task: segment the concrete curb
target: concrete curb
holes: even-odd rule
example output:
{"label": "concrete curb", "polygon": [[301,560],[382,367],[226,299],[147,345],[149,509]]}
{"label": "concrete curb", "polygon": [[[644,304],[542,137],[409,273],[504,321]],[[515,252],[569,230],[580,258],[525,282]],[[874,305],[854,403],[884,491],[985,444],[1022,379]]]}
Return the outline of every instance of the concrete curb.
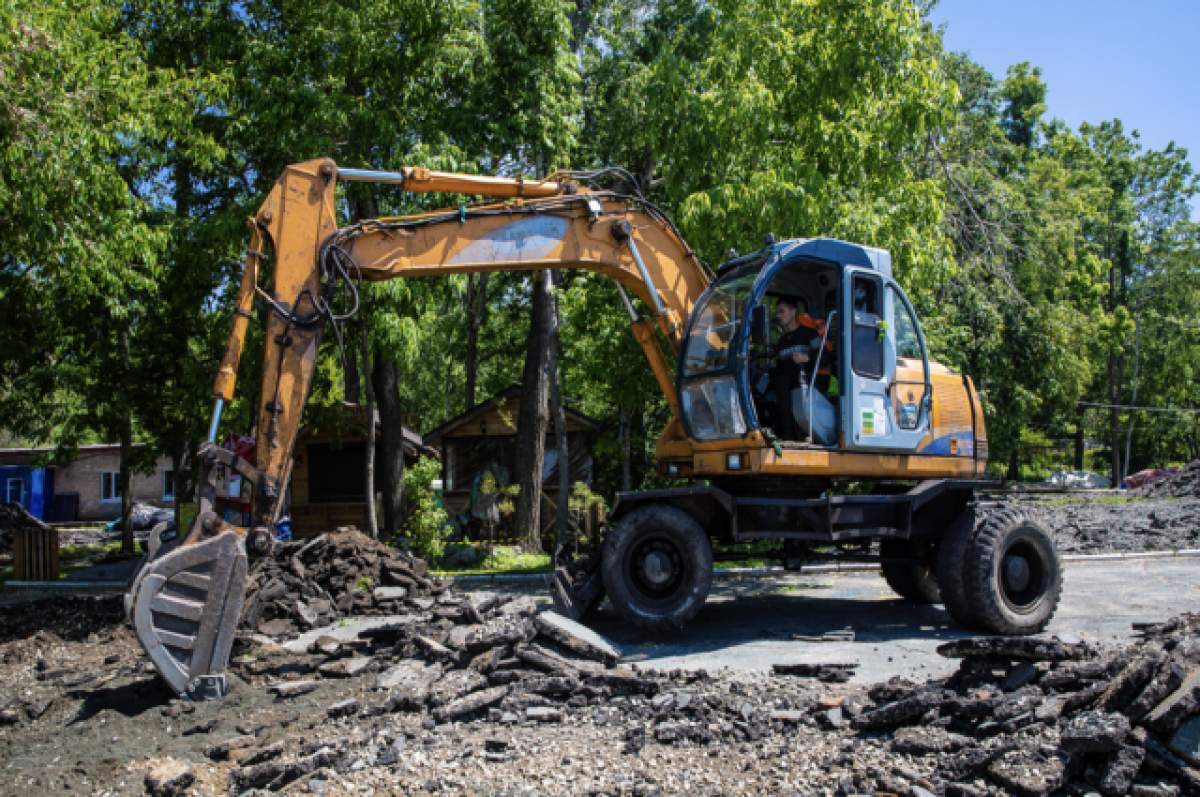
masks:
{"label": "concrete curb", "polygon": [[[822,564],[805,566],[798,571],[788,571],[781,567],[741,568],[727,568],[714,570],[714,581],[737,581],[747,579],[769,578],[791,573],[800,575],[851,572],[867,572],[880,570],[877,563],[851,563]],[[1105,554],[1069,554],[1062,557],[1065,564],[1071,564],[1127,560],[1140,560],[1200,557],[1200,549],[1185,549],[1176,551],[1159,551]],[[474,575],[453,577],[454,584],[478,584],[482,583],[501,584],[543,584],[543,574],[526,574],[508,575],[498,574],[494,575]]]}

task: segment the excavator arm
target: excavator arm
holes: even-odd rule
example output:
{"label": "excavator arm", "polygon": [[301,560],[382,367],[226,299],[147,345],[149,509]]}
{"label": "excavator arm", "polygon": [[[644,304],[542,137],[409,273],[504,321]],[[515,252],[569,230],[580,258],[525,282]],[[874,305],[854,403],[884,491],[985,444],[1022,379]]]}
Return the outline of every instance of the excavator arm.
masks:
{"label": "excavator arm", "polygon": [[[571,172],[537,181],[439,173],[416,167],[388,173],[340,169],[328,158],[288,166],[250,223],[251,239],[225,352],[213,390],[215,405],[208,441],[201,448],[199,513],[184,538],[164,541],[162,528],[152,532],[148,557],[125,600],[130,619],[150,659],[177,693],[197,700],[223,697],[225,669],[244,598],[248,556],[268,552],[292,465],[292,454],[326,325],[341,318],[332,307],[339,285],[396,278],[505,271],[580,268],[606,275],[642,300],[673,350],[678,351],[686,319],[710,280],[706,269],[665,215],[640,198],[584,187]],[[221,409],[233,397],[241,353],[256,297],[267,310],[268,317],[256,429],[256,463],[252,466],[216,445]],[[488,196],[493,200],[410,216],[369,220],[338,229],[335,192],[338,180],[397,184],[412,192],[442,192]],[[215,469],[221,464],[243,474],[253,491],[250,528],[227,525],[215,512]],[[633,330],[675,415],[679,415],[673,370],[659,348],[650,319],[641,319],[626,299]],[[262,272],[271,272],[269,291],[259,286]]]}

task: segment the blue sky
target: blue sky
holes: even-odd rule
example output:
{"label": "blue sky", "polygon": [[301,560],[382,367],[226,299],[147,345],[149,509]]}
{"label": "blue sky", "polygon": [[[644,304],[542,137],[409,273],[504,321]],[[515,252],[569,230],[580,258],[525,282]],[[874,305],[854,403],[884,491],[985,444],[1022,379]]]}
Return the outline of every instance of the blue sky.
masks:
{"label": "blue sky", "polygon": [[1081,122],[1120,118],[1127,128],[1139,130],[1144,147],[1162,150],[1171,140],[1188,149],[1190,162],[1200,170],[1200,0],[942,0],[931,16],[936,23],[947,23],[945,38],[948,49],[967,52],[1000,79],[1009,65],[1025,60],[1041,68],[1048,87],[1048,117],[1059,117],[1076,129]]}

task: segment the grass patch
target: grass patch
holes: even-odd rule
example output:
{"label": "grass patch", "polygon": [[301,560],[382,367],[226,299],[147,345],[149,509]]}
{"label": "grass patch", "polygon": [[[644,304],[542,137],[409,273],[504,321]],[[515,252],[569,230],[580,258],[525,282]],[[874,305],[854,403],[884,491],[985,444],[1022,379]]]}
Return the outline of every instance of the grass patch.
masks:
{"label": "grass patch", "polygon": [[1032,502],[1038,505],[1060,505],[1083,504],[1120,504],[1150,501],[1173,500],[1179,500],[1178,497],[1170,496],[1162,497],[1127,497],[1081,498],[1060,499]]}
{"label": "grass patch", "polygon": [[714,562],[714,570],[745,568],[751,568],[774,567],[781,566],[779,558],[749,558],[744,560],[724,561],[718,561]]}
{"label": "grass patch", "polygon": [[60,562],[64,562],[86,559],[97,559],[119,554],[122,544],[118,541],[97,545],[65,545],[59,547],[59,556]]}
{"label": "grass patch", "polygon": [[535,574],[548,573],[552,571],[550,554],[538,554],[522,553],[512,548],[497,548],[495,552],[480,562],[468,567],[449,567],[431,570],[434,575],[443,576],[517,574]]}
{"label": "grass patch", "polygon": [[[59,578],[64,579],[84,569],[108,560],[123,558],[120,552],[121,545],[119,541],[97,545],[71,545],[59,546]],[[15,569],[11,564],[11,557],[8,565],[0,568],[0,588],[15,576]]]}
{"label": "grass patch", "polygon": [[[759,540],[751,542],[728,545],[714,544],[714,559],[719,560],[714,562],[714,569],[758,568],[780,566],[781,562],[783,543],[779,540]],[[721,555],[745,555],[748,558],[720,561]]]}

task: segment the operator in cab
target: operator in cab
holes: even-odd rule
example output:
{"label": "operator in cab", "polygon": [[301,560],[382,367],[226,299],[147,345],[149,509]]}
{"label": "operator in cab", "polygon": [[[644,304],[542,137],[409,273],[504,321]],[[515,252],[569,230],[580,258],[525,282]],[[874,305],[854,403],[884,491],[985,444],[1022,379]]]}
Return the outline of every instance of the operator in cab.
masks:
{"label": "operator in cab", "polygon": [[803,366],[809,363],[811,342],[817,333],[807,325],[800,325],[798,303],[792,298],[779,298],[776,304],[776,318],[784,331],[778,340],[776,349],[779,355],[771,371],[771,383],[776,399],[779,423],[778,436],[784,440],[799,440],[800,436],[793,412],[792,391],[798,387],[805,378]]}
{"label": "operator in cab", "polygon": [[[787,297],[776,300],[776,318],[784,330],[776,345],[777,358],[770,373],[780,427],[777,431],[780,439],[797,441],[806,439],[811,426],[814,442],[824,445],[832,444],[836,425],[836,411],[820,391],[809,392],[814,381],[812,371],[822,337],[820,323],[806,314],[801,315],[796,300]],[[822,370],[833,363],[831,355],[827,350],[821,357]],[[810,405],[815,424],[809,420]]]}

